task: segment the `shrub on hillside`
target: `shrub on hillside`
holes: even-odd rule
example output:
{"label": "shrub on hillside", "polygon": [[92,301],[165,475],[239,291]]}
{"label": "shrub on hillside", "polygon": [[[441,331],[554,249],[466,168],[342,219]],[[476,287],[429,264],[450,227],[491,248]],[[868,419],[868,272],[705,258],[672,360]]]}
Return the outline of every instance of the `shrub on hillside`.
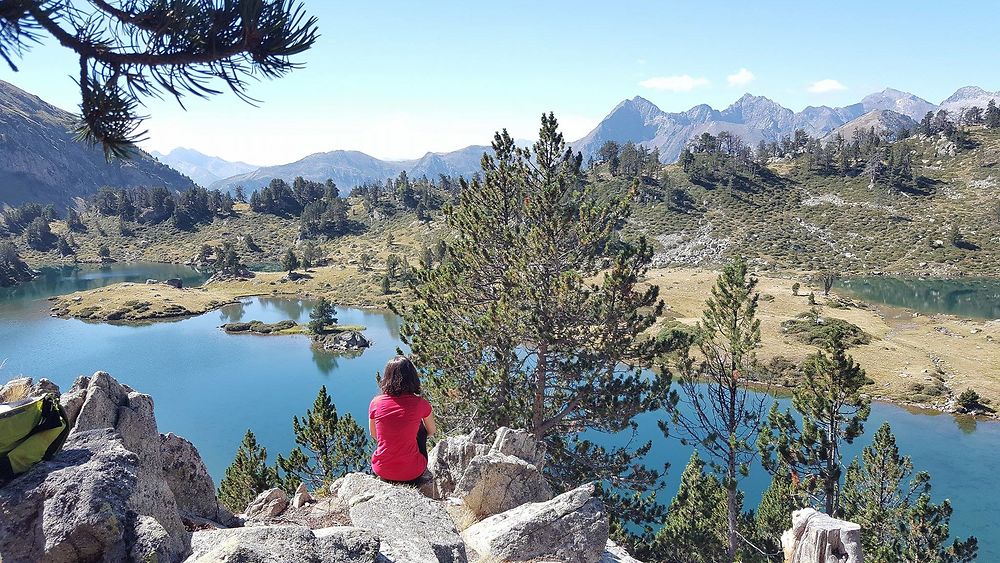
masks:
{"label": "shrub on hillside", "polygon": [[794,337],[804,343],[815,346],[820,346],[829,341],[834,332],[842,333],[845,343],[850,347],[871,343],[871,336],[858,326],[842,319],[823,316],[814,308],[810,310],[782,323],[783,332]]}

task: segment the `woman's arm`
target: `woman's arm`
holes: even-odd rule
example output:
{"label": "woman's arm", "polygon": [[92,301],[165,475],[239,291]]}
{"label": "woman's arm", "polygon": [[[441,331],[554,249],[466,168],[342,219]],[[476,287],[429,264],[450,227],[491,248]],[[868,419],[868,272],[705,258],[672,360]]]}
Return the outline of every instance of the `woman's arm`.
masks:
{"label": "woman's arm", "polygon": [[370,433],[373,439],[377,440],[378,439],[376,429],[376,424],[375,419],[371,418],[369,420],[369,427]]}
{"label": "woman's arm", "polygon": [[436,431],[436,424],[433,417],[433,413],[432,413],[422,420],[424,427],[429,435],[427,436],[433,435]]}

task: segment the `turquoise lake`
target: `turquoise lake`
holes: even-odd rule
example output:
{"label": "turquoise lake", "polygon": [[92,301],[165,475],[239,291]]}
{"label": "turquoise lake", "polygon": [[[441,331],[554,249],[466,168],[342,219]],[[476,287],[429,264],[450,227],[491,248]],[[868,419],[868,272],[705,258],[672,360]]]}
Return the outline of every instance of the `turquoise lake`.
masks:
{"label": "turquoise lake", "polygon": [[880,304],[912,310],[927,314],[944,313],[965,318],[988,319],[1000,319],[1000,280],[992,279],[945,279],[873,277],[845,279],[837,283],[837,289],[862,299],[870,303]]}
{"label": "turquoise lake", "polygon": [[[217,483],[247,428],[252,429],[271,456],[289,451],[293,444],[291,418],[309,408],[320,386],[326,385],[341,412],[349,412],[363,424],[370,398],[376,393],[375,374],[399,347],[398,319],[389,313],[338,308],[339,322],[365,325],[374,346],[358,357],[341,357],[312,352],[306,336],[275,337],[225,334],[217,327],[226,322],[257,319],[267,323],[290,318],[306,322],[310,304],[295,300],[256,298],[196,317],[139,326],[96,324],[50,317],[47,297],[118,282],[181,277],[189,284],[199,283],[205,276],[181,266],[154,264],[119,264],[104,268],[50,270],[31,283],[12,289],[0,289],[0,356],[2,381],[18,376],[47,377],[66,389],[77,376],[103,370],[154,398],[160,431],[177,433],[191,440],[198,448]],[[962,536],[975,535],[980,539],[980,561],[1000,561],[1000,528],[994,516],[1000,493],[993,485],[1000,446],[1000,424],[914,411],[883,403],[874,405],[866,429],[869,435],[885,420],[891,424],[902,451],[912,457],[916,469],[930,471],[936,499],[951,498],[955,509],[951,531]],[[639,419],[641,438],[655,441],[648,463],[656,468],[671,463],[662,499],[672,498],[691,450],[674,440],[664,440],[656,426],[657,415],[649,414]],[[748,509],[755,505],[769,480],[762,468],[756,466],[744,484]],[[847,456],[854,456],[868,441],[867,435],[848,448]]]}

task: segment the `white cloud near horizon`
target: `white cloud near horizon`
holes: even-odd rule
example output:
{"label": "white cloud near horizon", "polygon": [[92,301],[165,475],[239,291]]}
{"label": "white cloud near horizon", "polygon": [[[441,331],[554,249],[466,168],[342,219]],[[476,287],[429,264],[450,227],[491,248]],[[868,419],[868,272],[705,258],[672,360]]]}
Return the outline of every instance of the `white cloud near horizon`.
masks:
{"label": "white cloud near horizon", "polygon": [[652,77],[638,83],[639,85],[646,88],[657,90],[677,92],[688,92],[700,87],[708,86],[711,82],[703,77],[695,77],[685,74],[681,75]]}
{"label": "white cloud near horizon", "polygon": [[756,79],[755,75],[747,69],[741,67],[737,72],[726,77],[727,82],[730,86],[737,87],[744,86]]}
{"label": "white cloud near horizon", "polygon": [[837,80],[833,79],[822,79],[811,84],[807,87],[807,91],[811,93],[825,93],[846,90],[846,86]]}

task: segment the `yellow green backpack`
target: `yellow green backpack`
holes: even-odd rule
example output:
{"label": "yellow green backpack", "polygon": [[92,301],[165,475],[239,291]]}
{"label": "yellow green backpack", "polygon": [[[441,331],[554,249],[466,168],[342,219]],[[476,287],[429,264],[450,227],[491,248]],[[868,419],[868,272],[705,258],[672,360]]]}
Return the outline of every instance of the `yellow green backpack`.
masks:
{"label": "yellow green backpack", "polygon": [[63,445],[70,430],[67,417],[58,400],[54,395],[47,394],[7,403],[0,403],[0,484],[26,471],[40,461],[51,459]]}

